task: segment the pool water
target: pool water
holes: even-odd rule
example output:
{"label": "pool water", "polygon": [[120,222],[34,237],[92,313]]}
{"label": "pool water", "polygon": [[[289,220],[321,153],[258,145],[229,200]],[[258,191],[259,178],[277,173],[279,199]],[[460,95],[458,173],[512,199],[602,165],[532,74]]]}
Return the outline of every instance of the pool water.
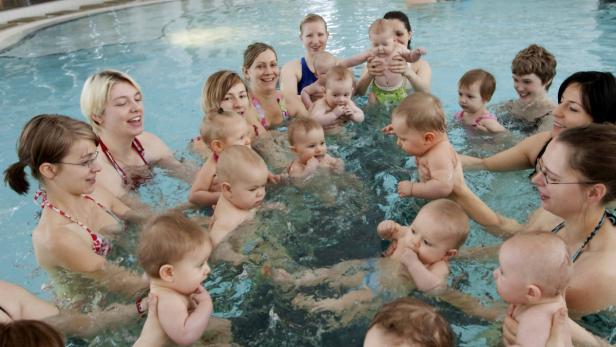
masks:
{"label": "pool water", "polygon": [[[0,129],[0,167],[7,167],[16,160],[15,143],[23,124],[36,113],[58,113],[80,118],[79,97],[83,81],[93,72],[107,67],[129,72],[143,88],[146,129],[158,135],[181,156],[187,156],[186,141],[196,135],[201,118],[200,91],[207,76],[220,69],[240,70],[243,49],[252,42],[263,41],[276,47],[280,66],[304,53],[298,37],[298,23],[307,12],[320,13],[329,24],[328,50],[337,56],[349,56],[369,47],[367,26],[389,10],[402,10],[410,16],[414,31],[413,46],[426,48],[433,73],[432,92],[442,100],[450,122],[449,138],[459,152],[486,155],[511,146],[526,135],[519,131],[496,138],[474,134],[451,122],[457,107],[457,80],[467,70],[480,67],[491,71],[498,81],[492,105],[515,97],[509,67],[516,52],[534,42],[544,46],[558,58],[557,75],[549,94],[555,100],[558,85],[570,74],[579,70],[616,71],[616,4],[592,0],[446,1],[407,9],[402,1],[376,2],[364,0],[258,1],[193,0],[171,2],[94,15],[40,30],[9,49],[0,52],[0,106],[5,124]],[[324,188],[330,199],[292,187],[272,187],[267,200],[285,204],[285,210],[264,212],[262,227],[272,232],[288,250],[291,262],[310,267],[330,266],[342,260],[377,257],[382,248],[374,230],[378,222],[388,217],[402,223],[411,222],[422,202],[397,197],[396,186],[399,179],[409,179],[415,165],[396,146],[393,139],[382,136],[378,130],[389,121],[388,109],[365,107],[365,98],[358,98],[357,103],[367,111],[364,124],[349,126],[344,136],[328,138],[330,152],[345,159],[347,170],[363,182],[343,189],[335,185]],[[360,346],[369,319],[360,319],[343,328],[329,329],[331,314],[312,314],[293,308],[290,302],[295,292],[284,291],[265,278],[257,265],[216,267],[207,282],[218,315],[232,320],[235,340],[245,346]],[[37,222],[39,208],[28,197],[21,197],[5,186],[0,187],[0,262],[0,278],[23,286],[47,299],[53,295],[42,288],[50,279],[36,265],[29,237]],[[523,222],[539,202],[525,172],[501,173],[471,172],[465,175],[471,188],[495,210]],[[491,275],[495,262],[453,261],[449,284],[486,302],[499,299]],[[468,317],[445,304],[438,303],[460,337],[460,346],[491,346],[498,332],[491,323]],[[174,206],[187,196],[188,186],[159,174],[153,183],[142,188],[139,193],[157,209]],[[138,326],[122,331],[102,334],[89,341],[72,341],[77,345],[130,345]],[[467,247],[499,242],[473,224]],[[616,319],[609,317],[590,324],[615,343]],[[327,288],[316,287],[314,295],[338,294]],[[124,255],[122,263],[134,266],[134,257]]]}

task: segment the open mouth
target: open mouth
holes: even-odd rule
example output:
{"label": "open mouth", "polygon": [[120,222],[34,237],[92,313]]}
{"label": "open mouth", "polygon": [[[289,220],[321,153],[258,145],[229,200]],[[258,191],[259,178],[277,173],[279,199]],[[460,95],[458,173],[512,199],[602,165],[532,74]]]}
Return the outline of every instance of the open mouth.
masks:
{"label": "open mouth", "polygon": [[142,117],[141,116],[137,116],[128,120],[128,123],[135,125],[140,125],[142,121]]}

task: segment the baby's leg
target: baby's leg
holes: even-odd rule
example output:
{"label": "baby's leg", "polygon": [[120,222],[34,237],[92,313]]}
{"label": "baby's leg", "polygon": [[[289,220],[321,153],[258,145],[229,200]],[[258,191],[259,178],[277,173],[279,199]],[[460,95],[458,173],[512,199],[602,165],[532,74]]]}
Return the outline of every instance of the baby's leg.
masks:
{"label": "baby's leg", "polygon": [[283,269],[272,269],[272,277],[275,282],[290,284],[298,287],[309,286],[313,286],[328,282],[332,285],[336,286],[355,287],[360,285],[366,271],[352,271],[356,268],[362,265],[365,261],[361,260],[343,261],[330,268],[308,269],[290,274]]}
{"label": "baby's leg", "polygon": [[368,98],[368,103],[371,104],[377,104],[378,102],[376,95],[374,92],[370,92]]}
{"label": "baby's leg", "polygon": [[351,308],[359,303],[368,302],[374,298],[371,290],[367,288],[362,289],[351,291],[338,298],[325,299],[321,300],[316,300],[312,297],[306,296],[302,294],[298,294],[292,301],[293,305],[299,308],[309,309],[312,312],[325,311],[329,311],[337,313],[340,313],[345,310]]}

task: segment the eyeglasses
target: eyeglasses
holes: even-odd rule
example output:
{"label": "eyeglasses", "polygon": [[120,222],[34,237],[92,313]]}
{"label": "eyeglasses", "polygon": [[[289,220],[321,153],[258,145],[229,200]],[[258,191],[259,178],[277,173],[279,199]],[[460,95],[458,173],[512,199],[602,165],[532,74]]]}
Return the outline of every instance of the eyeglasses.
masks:
{"label": "eyeglasses", "polygon": [[91,159],[89,159],[79,163],[61,162],[57,162],[57,164],[63,164],[80,166],[89,168],[93,168],[92,167],[98,156],[99,152],[95,150],[94,154]]}
{"label": "eyeglasses", "polygon": [[533,177],[540,173],[543,177],[546,185],[550,184],[554,185],[559,184],[593,184],[598,183],[593,181],[571,182],[559,182],[551,181],[548,177],[548,173],[546,169],[544,168],[543,164],[542,159],[538,159],[536,163],[535,170],[534,174],[533,172]]}

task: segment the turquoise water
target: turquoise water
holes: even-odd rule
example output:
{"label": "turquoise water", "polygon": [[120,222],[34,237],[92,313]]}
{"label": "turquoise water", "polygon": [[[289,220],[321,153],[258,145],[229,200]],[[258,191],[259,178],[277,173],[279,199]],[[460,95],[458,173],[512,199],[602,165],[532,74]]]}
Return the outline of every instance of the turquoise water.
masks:
{"label": "turquoise water", "polygon": [[[406,9],[402,1],[379,2],[365,1],[243,1],[179,1],[100,14],[43,29],[0,54],[0,106],[5,124],[0,129],[0,167],[6,167],[15,160],[15,142],[21,128],[33,114],[60,113],[80,118],[79,95],[83,81],[94,71],[109,67],[128,72],[143,86],[146,128],[158,135],[180,155],[185,154],[187,139],[196,135],[200,120],[200,93],[203,82],[213,72],[225,68],[240,71],[242,51],[252,41],[270,42],[277,50],[280,65],[303,54],[296,25],[307,12],[320,13],[330,25],[329,52],[346,57],[368,47],[367,26],[388,10],[404,10],[410,17],[415,31],[413,45],[427,48],[433,72],[432,92],[442,100],[450,118],[457,109],[457,79],[467,70],[478,67],[491,71],[498,80],[493,104],[514,98],[509,66],[515,53],[533,42],[547,47],[558,59],[558,69],[550,95],[554,100],[559,82],[577,70],[616,71],[616,5],[587,0],[449,1]],[[412,165],[390,139],[380,136],[377,130],[388,121],[387,110],[368,110],[365,123],[352,127],[343,139],[329,139],[332,152],[346,159],[348,170],[364,180],[364,186],[346,189],[340,200],[328,206],[292,187],[272,189],[268,199],[285,202],[293,211],[268,215],[277,231],[289,230],[283,241],[294,261],[307,266],[324,266],[348,259],[377,256],[381,245],[373,233],[377,223],[385,217],[408,223],[417,212],[417,202],[397,199],[395,188],[398,178],[407,179]],[[291,293],[281,291],[259,276],[259,270],[249,266],[238,268],[224,266],[216,269],[208,282],[218,313],[233,320],[235,338],[244,345],[274,346],[285,345],[360,345],[367,322],[361,321],[341,330],[327,331],[327,314],[309,315],[290,306]],[[36,267],[29,236],[37,221],[38,208],[29,197],[21,197],[2,185],[0,195],[1,278],[19,284],[44,297],[52,296],[41,287],[49,280],[44,272]],[[466,174],[469,184],[493,209],[522,221],[539,203],[525,172],[494,174],[482,172]],[[485,301],[497,297],[491,277],[492,263],[452,262],[452,285]],[[516,142],[524,135],[518,132],[501,139],[483,138],[451,124],[450,137],[457,150],[466,153],[492,153]],[[485,346],[486,323],[469,318],[440,303],[464,346]],[[145,187],[140,193],[159,208],[175,204],[186,196],[187,186],[159,175],[153,185]],[[474,225],[467,246],[497,242]],[[615,332],[614,319],[600,324],[606,337]],[[101,334],[90,345],[108,345],[110,337]]]}

